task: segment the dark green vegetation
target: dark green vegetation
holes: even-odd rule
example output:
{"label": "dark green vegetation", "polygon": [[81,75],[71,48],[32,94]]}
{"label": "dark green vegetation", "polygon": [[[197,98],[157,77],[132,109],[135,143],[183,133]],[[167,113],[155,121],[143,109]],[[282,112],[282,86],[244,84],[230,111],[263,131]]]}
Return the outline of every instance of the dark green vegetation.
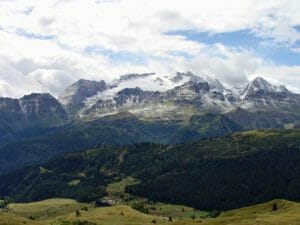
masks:
{"label": "dark green vegetation", "polygon": [[282,129],[283,125],[295,122],[295,115],[282,114],[269,112],[253,113],[240,109],[227,115],[217,114],[194,115],[187,121],[144,121],[129,113],[125,112],[91,121],[74,121],[61,127],[43,128],[36,126],[32,128],[10,133],[14,137],[14,141],[9,142],[4,140],[0,141],[0,174],[4,174],[25,166],[45,162],[54,156],[66,153],[100,146],[115,145],[123,145],[135,143],[149,142],[167,144],[173,144],[213,137],[220,137],[231,133],[250,129],[265,128]]}
{"label": "dark green vegetation", "polygon": [[[42,130],[31,130],[26,136],[35,136],[17,142],[13,142],[0,145],[0,174],[4,174],[24,166],[45,162],[54,156],[83,149],[94,148],[98,146],[115,145],[124,145],[134,143],[149,142],[170,144],[210,137],[216,137],[242,130],[240,126],[224,116],[211,114],[200,116],[193,116],[190,120],[189,125],[183,126],[172,121],[166,122],[143,121],[126,112],[96,120],[81,122],[74,122],[59,128],[55,128]],[[43,135],[36,136],[40,131]],[[25,137],[21,132],[18,135]]]}
{"label": "dark green vegetation", "polygon": [[[108,117],[96,121],[75,123],[59,128],[51,130],[48,130],[48,134],[31,138],[26,140],[5,144],[0,147],[0,174],[2,174],[22,167],[28,165],[44,162],[57,155],[88,148],[93,148],[99,146],[104,146],[110,144],[127,144],[139,142],[149,142],[161,140],[163,142],[167,142],[176,126],[172,125],[157,123],[151,123],[140,121],[134,117],[122,114],[112,118]],[[156,132],[158,130],[162,131],[160,133]]]}
{"label": "dark green vegetation", "polygon": [[236,208],[277,198],[283,198],[300,201],[300,130],[284,130],[282,131],[252,131],[234,134],[221,138],[210,139],[173,146],[161,144],[150,144],[144,143],[118,147],[112,147],[108,146],[70,154],[53,159],[40,167],[32,166],[1,177],[0,192],[3,197],[8,196],[17,201],[30,201],[44,199],[52,197],[70,197],[83,201],[91,201],[106,195],[106,186],[113,181],[130,176],[139,179],[140,183],[127,187],[127,191],[135,195],[146,197],[151,200],[189,205],[201,209],[216,209],[220,210]]}

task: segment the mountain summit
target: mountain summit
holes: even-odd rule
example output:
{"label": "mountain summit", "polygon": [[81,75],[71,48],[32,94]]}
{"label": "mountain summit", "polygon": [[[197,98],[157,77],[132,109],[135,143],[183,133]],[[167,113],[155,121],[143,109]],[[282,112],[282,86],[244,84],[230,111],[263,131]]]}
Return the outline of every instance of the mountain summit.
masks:
{"label": "mountain summit", "polygon": [[48,93],[33,93],[23,97],[19,99],[5,98],[0,98],[0,144],[3,139],[8,139],[15,138],[13,134],[17,131],[22,131],[27,129],[27,134],[30,133],[28,129],[33,129],[37,130],[47,128],[59,127],[69,122],[69,114],[60,103],[60,102]]}
{"label": "mountain summit", "polygon": [[103,91],[107,89],[106,83],[104,81],[100,81],[100,82],[81,79],[75,83],[68,87],[64,93],[64,94],[59,97],[59,101],[64,105],[71,111],[75,111],[79,109],[83,106],[82,103],[85,99],[94,95],[95,95],[99,92]]}
{"label": "mountain summit", "polygon": [[290,91],[283,85],[278,86],[274,85],[273,85],[264,79],[260,77],[257,77],[249,84],[248,85],[244,92],[243,96],[245,97],[249,96],[254,95],[259,92],[274,93],[283,93],[290,94]]}
{"label": "mountain summit", "polygon": [[160,120],[185,120],[189,118],[193,115],[205,113],[219,113],[224,114],[240,108],[252,111],[262,110],[286,112],[299,112],[299,95],[291,93],[284,85],[278,86],[273,85],[261,77],[256,78],[243,89],[237,92],[227,88],[218,80],[210,77],[200,77],[190,72],[182,73],[177,72],[176,74],[158,74],[154,73],[136,74],[130,74],[124,75],[110,83],[92,81],[80,80],[66,89],[59,99],[62,103],[73,116],[95,118],[124,111],[128,111],[133,114],[143,119]]}

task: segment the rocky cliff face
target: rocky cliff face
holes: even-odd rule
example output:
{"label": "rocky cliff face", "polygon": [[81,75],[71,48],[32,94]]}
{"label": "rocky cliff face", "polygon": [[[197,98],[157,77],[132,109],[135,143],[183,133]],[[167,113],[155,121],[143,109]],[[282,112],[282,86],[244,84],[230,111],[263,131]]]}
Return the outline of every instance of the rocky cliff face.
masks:
{"label": "rocky cliff face", "polygon": [[27,129],[36,129],[51,128],[60,126],[67,123],[69,120],[69,115],[60,103],[59,101],[49,94],[44,94],[32,93],[34,94],[27,95],[19,99],[4,98],[0,98],[0,139],[11,138],[16,132],[20,132]]}
{"label": "rocky cliff face", "polygon": [[79,110],[83,107],[84,107],[84,103],[83,103],[86,98],[96,95],[99,92],[101,92],[107,89],[106,83],[103,81],[98,82],[96,81],[92,81],[81,79],[66,89],[66,91],[59,97],[59,101],[71,112],[73,113]]}
{"label": "rocky cliff face", "polygon": [[[222,114],[235,113],[239,108],[251,112],[262,111],[298,114],[300,113],[300,95],[291,93],[285,86],[276,86],[261,78],[257,78],[250,83],[244,88],[240,87],[231,90],[224,87],[218,80],[208,77],[201,77],[188,72],[186,73],[177,73],[173,75],[167,75],[151,73],[147,74],[130,74],[122,76],[110,84],[107,84],[103,81],[99,82],[91,81],[79,81],[67,89],[60,99],[63,104],[73,115],[81,117],[97,118],[109,114],[113,114],[124,111],[128,111],[143,119],[162,120],[186,120],[194,115],[206,113]],[[79,91],[88,85],[93,84],[92,88],[89,87],[90,92]]]}
{"label": "rocky cliff face", "polygon": [[252,111],[256,111],[257,109],[262,110],[266,110],[268,111],[273,110],[283,112],[295,112],[300,113],[300,95],[294,94],[288,91],[286,87],[282,85],[278,86],[272,85],[265,80],[261,78],[257,78],[248,85],[244,91],[241,96],[240,107]]}
{"label": "rocky cliff face", "polygon": [[68,115],[64,108],[62,106],[59,101],[49,94],[45,94],[33,93],[34,94],[27,95],[18,100],[21,111],[24,116],[24,118],[31,121],[33,120],[37,120],[46,124],[50,123],[48,124],[51,126],[55,126],[55,124],[60,124],[62,120],[63,121],[67,120],[68,119]]}

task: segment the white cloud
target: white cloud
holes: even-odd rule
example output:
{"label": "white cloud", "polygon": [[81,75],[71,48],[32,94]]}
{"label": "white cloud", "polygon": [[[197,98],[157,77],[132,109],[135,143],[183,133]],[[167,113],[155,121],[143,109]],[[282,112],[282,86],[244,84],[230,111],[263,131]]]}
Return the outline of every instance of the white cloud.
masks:
{"label": "white cloud", "polygon": [[[0,1],[0,95],[18,97],[32,91],[47,91],[57,96],[65,87],[79,78],[111,80],[121,74],[132,72],[171,72],[189,70],[199,73],[206,73],[217,77],[229,85],[233,85],[244,82],[256,74],[264,75],[288,85],[298,91],[300,69],[296,66],[277,66],[265,59],[260,58],[252,51],[248,49],[235,49],[220,45],[208,45],[191,40],[179,35],[166,35],[166,32],[176,30],[193,30],[202,32],[219,33],[249,29],[257,36],[265,38],[273,44],[281,44],[289,46],[300,40],[299,32],[294,27],[300,24],[300,5],[299,1],[275,0],[270,1],[250,0],[212,0],[208,1],[190,0],[101,0],[26,0]],[[146,58],[146,62],[137,64],[134,60],[121,62],[111,61],[105,52],[117,55],[121,53],[129,53],[138,58],[142,56]],[[192,59],[177,55],[173,52],[190,55]],[[100,50],[96,53],[86,51],[87,48]],[[297,86],[292,80],[298,81]],[[293,47],[295,52],[299,48]]]}

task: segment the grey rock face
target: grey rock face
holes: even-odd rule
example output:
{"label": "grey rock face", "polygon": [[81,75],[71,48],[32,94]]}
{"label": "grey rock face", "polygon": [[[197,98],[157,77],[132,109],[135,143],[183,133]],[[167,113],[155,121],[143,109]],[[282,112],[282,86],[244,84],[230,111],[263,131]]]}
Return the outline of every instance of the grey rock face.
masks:
{"label": "grey rock face", "polygon": [[29,120],[38,119],[42,121],[46,121],[49,120],[49,122],[54,119],[55,120],[66,120],[68,119],[68,115],[67,113],[59,102],[59,101],[49,94],[44,94],[34,93],[29,95],[25,95],[24,97],[19,100],[19,105],[23,114],[24,114],[25,118]]}
{"label": "grey rock face", "polygon": [[99,82],[96,81],[92,81],[81,79],[66,89],[66,90],[59,98],[60,102],[71,112],[77,111],[81,108],[84,107],[83,101],[87,98],[97,94],[99,92],[103,91],[107,89],[106,83],[103,80]]}
{"label": "grey rock face", "polygon": [[103,81],[100,82],[81,80],[70,86],[60,98],[64,106],[75,115],[82,117],[97,117],[108,114],[112,114],[123,111],[131,111],[134,115],[137,111],[141,115],[151,114],[158,118],[160,114],[165,118],[169,119],[175,116],[177,119],[184,114],[188,116],[199,113],[220,113],[225,114],[240,108],[249,111],[255,111],[259,110],[270,111],[277,111],[291,113],[300,113],[300,95],[291,93],[284,85],[276,86],[271,84],[262,78],[258,77],[250,83],[244,88],[238,88],[234,90],[226,89],[218,80],[211,78],[204,78],[197,76],[190,72],[185,73],[177,73],[171,76],[165,75],[160,76],[154,73],[138,74],[131,74],[123,75],[120,79],[116,80],[111,84],[107,84]]}
{"label": "grey rock face", "polygon": [[51,128],[63,125],[69,122],[69,115],[60,103],[59,101],[49,94],[45,94],[33,93],[25,96],[20,99],[0,98],[0,140],[7,137],[9,140],[9,136],[13,136],[15,132],[20,132],[26,129],[40,129]]}
{"label": "grey rock face", "polygon": [[147,104],[152,104],[159,101],[161,97],[161,93],[159,92],[144,91],[137,87],[135,88],[126,88],[116,93],[116,95],[111,99],[106,99],[104,100],[100,99],[94,104],[89,108],[83,112],[84,115],[88,115],[92,114],[92,115],[104,113],[109,113],[118,110],[127,110],[139,108],[144,108],[142,107],[149,105]]}
{"label": "grey rock face", "polygon": [[294,94],[287,90],[287,89],[284,85],[276,86],[271,84],[262,78],[257,78],[249,84],[242,95],[242,100],[240,104],[241,107],[247,109],[254,111],[255,109],[266,110],[293,112],[300,112],[300,106],[299,97],[300,95]]}

